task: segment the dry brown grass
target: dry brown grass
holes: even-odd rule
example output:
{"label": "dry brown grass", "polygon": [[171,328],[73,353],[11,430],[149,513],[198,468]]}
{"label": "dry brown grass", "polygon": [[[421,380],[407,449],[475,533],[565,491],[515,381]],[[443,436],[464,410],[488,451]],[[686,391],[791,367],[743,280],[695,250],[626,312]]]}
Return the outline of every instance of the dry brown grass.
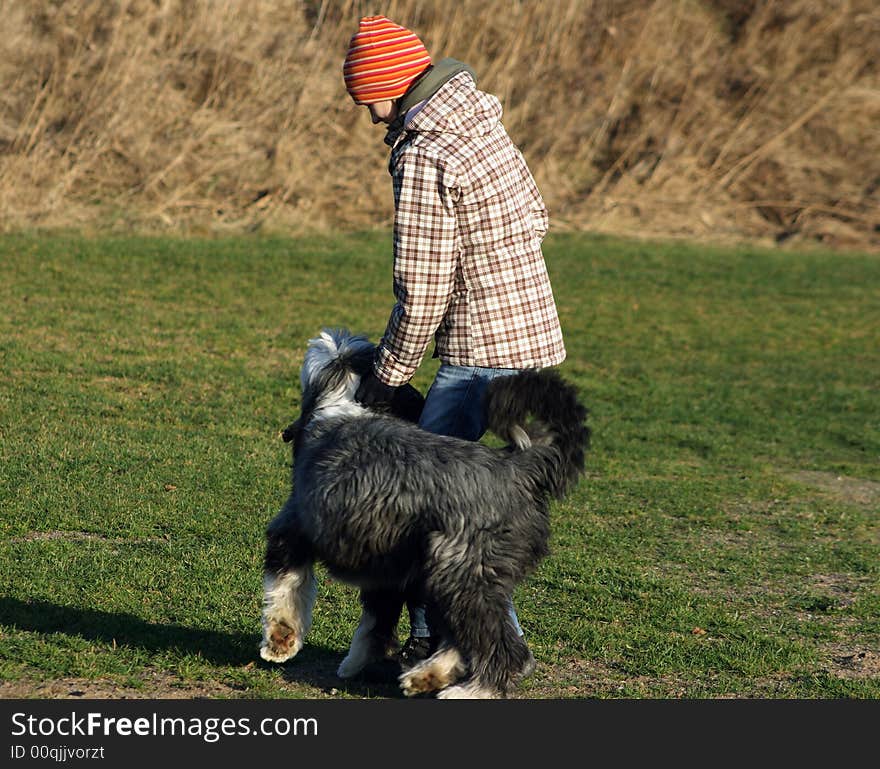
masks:
{"label": "dry brown grass", "polygon": [[359,16],[376,11],[417,30],[433,54],[466,60],[478,71],[482,87],[502,97],[507,129],[523,149],[543,189],[557,229],[586,229],[647,235],[770,239],[872,249],[880,247],[880,55],[880,8],[875,0],[563,0],[461,0],[457,3],[247,0],[0,0],[0,215],[4,229],[34,225],[198,231],[388,225],[392,198],[381,131],[346,97],[340,63]]}

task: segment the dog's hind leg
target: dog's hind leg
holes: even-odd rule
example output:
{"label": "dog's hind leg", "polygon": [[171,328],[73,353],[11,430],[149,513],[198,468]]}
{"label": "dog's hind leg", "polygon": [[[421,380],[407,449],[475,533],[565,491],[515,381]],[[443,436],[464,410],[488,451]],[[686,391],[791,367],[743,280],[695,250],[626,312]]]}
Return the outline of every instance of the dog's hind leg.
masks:
{"label": "dog's hind leg", "polygon": [[284,662],[298,653],[311,626],[313,608],[317,590],[312,561],[307,552],[290,530],[281,530],[271,525],[268,532],[263,584],[264,594],[262,619],[263,635],[260,654],[263,659],[273,662]]}
{"label": "dog's hind leg", "polygon": [[457,637],[463,641],[462,647],[469,650],[471,676],[460,684],[444,688],[437,693],[438,699],[491,699],[505,697],[528,657],[529,652],[524,640],[516,632],[511,624],[504,604],[497,618],[500,622],[494,627],[484,624],[481,630],[460,630]]}
{"label": "dog's hind leg", "polygon": [[337,673],[340,678],[350,678],[361,672],[368,664],[385,659],[397,649],[397,626],[404,600],[403,595],[396,590],[371,590],[363,589],[361,594],[362,616],[355,632],[347,655],[340,664]]}
{"label": "dog's hind leg", "polygon": [[474,532],[467,537],[436,534],[429,552],[430,559],[424,567],[428,576],[428,589],[434,604],[442,615],[452,643],[467,661],[470,675],[464,683],[441,691],[438,696],[442,698],[466,697],[471,698],[487,698],[504,697],[529,660],[529,649],[518,634],[508,611],[516,575],[512,563],[499,556],[498,538]]}

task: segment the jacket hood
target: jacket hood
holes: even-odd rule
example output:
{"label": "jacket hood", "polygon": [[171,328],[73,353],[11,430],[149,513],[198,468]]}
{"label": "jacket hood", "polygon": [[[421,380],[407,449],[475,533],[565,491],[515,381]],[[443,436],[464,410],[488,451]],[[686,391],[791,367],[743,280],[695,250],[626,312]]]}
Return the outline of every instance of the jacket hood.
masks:
{"label": "jacket hood", "polygon": [[[443,59],[409,92],[402,98],[399,106],[401,115],[389,128],[385,141],[392,147],[402,132],[433,133],[449,133],[462,136],[478,137],[488,134],[496,127],[502,116],[502,108],[499,100],[494,96],[478,90],[476,86],[476,76],[470,67],[453,59]],[[421,102],[425,103],[406,121],[407,113]]]}

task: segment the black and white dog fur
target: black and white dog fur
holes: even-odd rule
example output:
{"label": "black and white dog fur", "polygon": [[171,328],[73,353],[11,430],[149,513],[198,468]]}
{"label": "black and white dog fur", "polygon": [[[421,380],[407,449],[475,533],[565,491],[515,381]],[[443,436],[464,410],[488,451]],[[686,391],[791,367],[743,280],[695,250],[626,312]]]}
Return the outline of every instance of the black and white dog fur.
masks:
{"label": "black and white dog fur", "polygon": [[490,429],[509,444],[505,449],[429,433],[415,426],[422,398],[411,391],[395,409],[400,416],[366,409],[354,400],[359,381],[372,363],[375,347],[366,338],[327,328],[309,343],[301,371],[302,415],[284,433],[285,440],[293,441],[293,489],[287,501],[268,527],[265,559],[262,658],[281,663],[297,655],[309,630],[316,593],[313,564],[320,560],[334,577],[361,589],[362,617],[337,675],[349,679],[397,646],[396,628],[404,601],[410,596],[428,605],[430,626],[442,639],[435,654],[399,675],[402,690],[408,696],[436,691],[439,698],[489,698],[506,696],[529,658],[529,650],[510,619],[508,605],[514,589],[548,553],[548,499],[562,497],[581,477],[590,434],[576,390],[553,370],[529,371],[492,381],[486,397]]}

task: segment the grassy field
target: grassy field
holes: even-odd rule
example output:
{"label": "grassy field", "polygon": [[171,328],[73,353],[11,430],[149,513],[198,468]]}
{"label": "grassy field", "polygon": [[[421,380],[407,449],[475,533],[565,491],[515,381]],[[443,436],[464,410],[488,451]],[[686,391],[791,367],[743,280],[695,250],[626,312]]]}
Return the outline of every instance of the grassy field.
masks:
{"label": "grassy field", "polygon": [[[567,500],[552,507],[552,554],[516,594],[519,615],[539,665],[515,696],[534,698],[722,698],[878,698],[880,688],[880,259],[859,254],[799,253],[626,242],[602,238],[550,235],[545,249],[570,355],[560,369],[590,405],[593,442],[587,477]],[[263,530],[288,493],[290,455],[278,434],[299,409],[298,368],[308,338],[325,325],[346,326],[377,339],[391,306],[389,237],[371,234],[296,240],[249,238],[220,240],[110,239],[30,235],[3,236],[0,247],[0,696],[283,697],[398,697],[387,668],[345,685],[333,676],[359,616],[355,591],[321,576],[314,628],[301,655],[282,667],[258,660]],[[413,382],[425,391],[437,364],[428,359]]]}

